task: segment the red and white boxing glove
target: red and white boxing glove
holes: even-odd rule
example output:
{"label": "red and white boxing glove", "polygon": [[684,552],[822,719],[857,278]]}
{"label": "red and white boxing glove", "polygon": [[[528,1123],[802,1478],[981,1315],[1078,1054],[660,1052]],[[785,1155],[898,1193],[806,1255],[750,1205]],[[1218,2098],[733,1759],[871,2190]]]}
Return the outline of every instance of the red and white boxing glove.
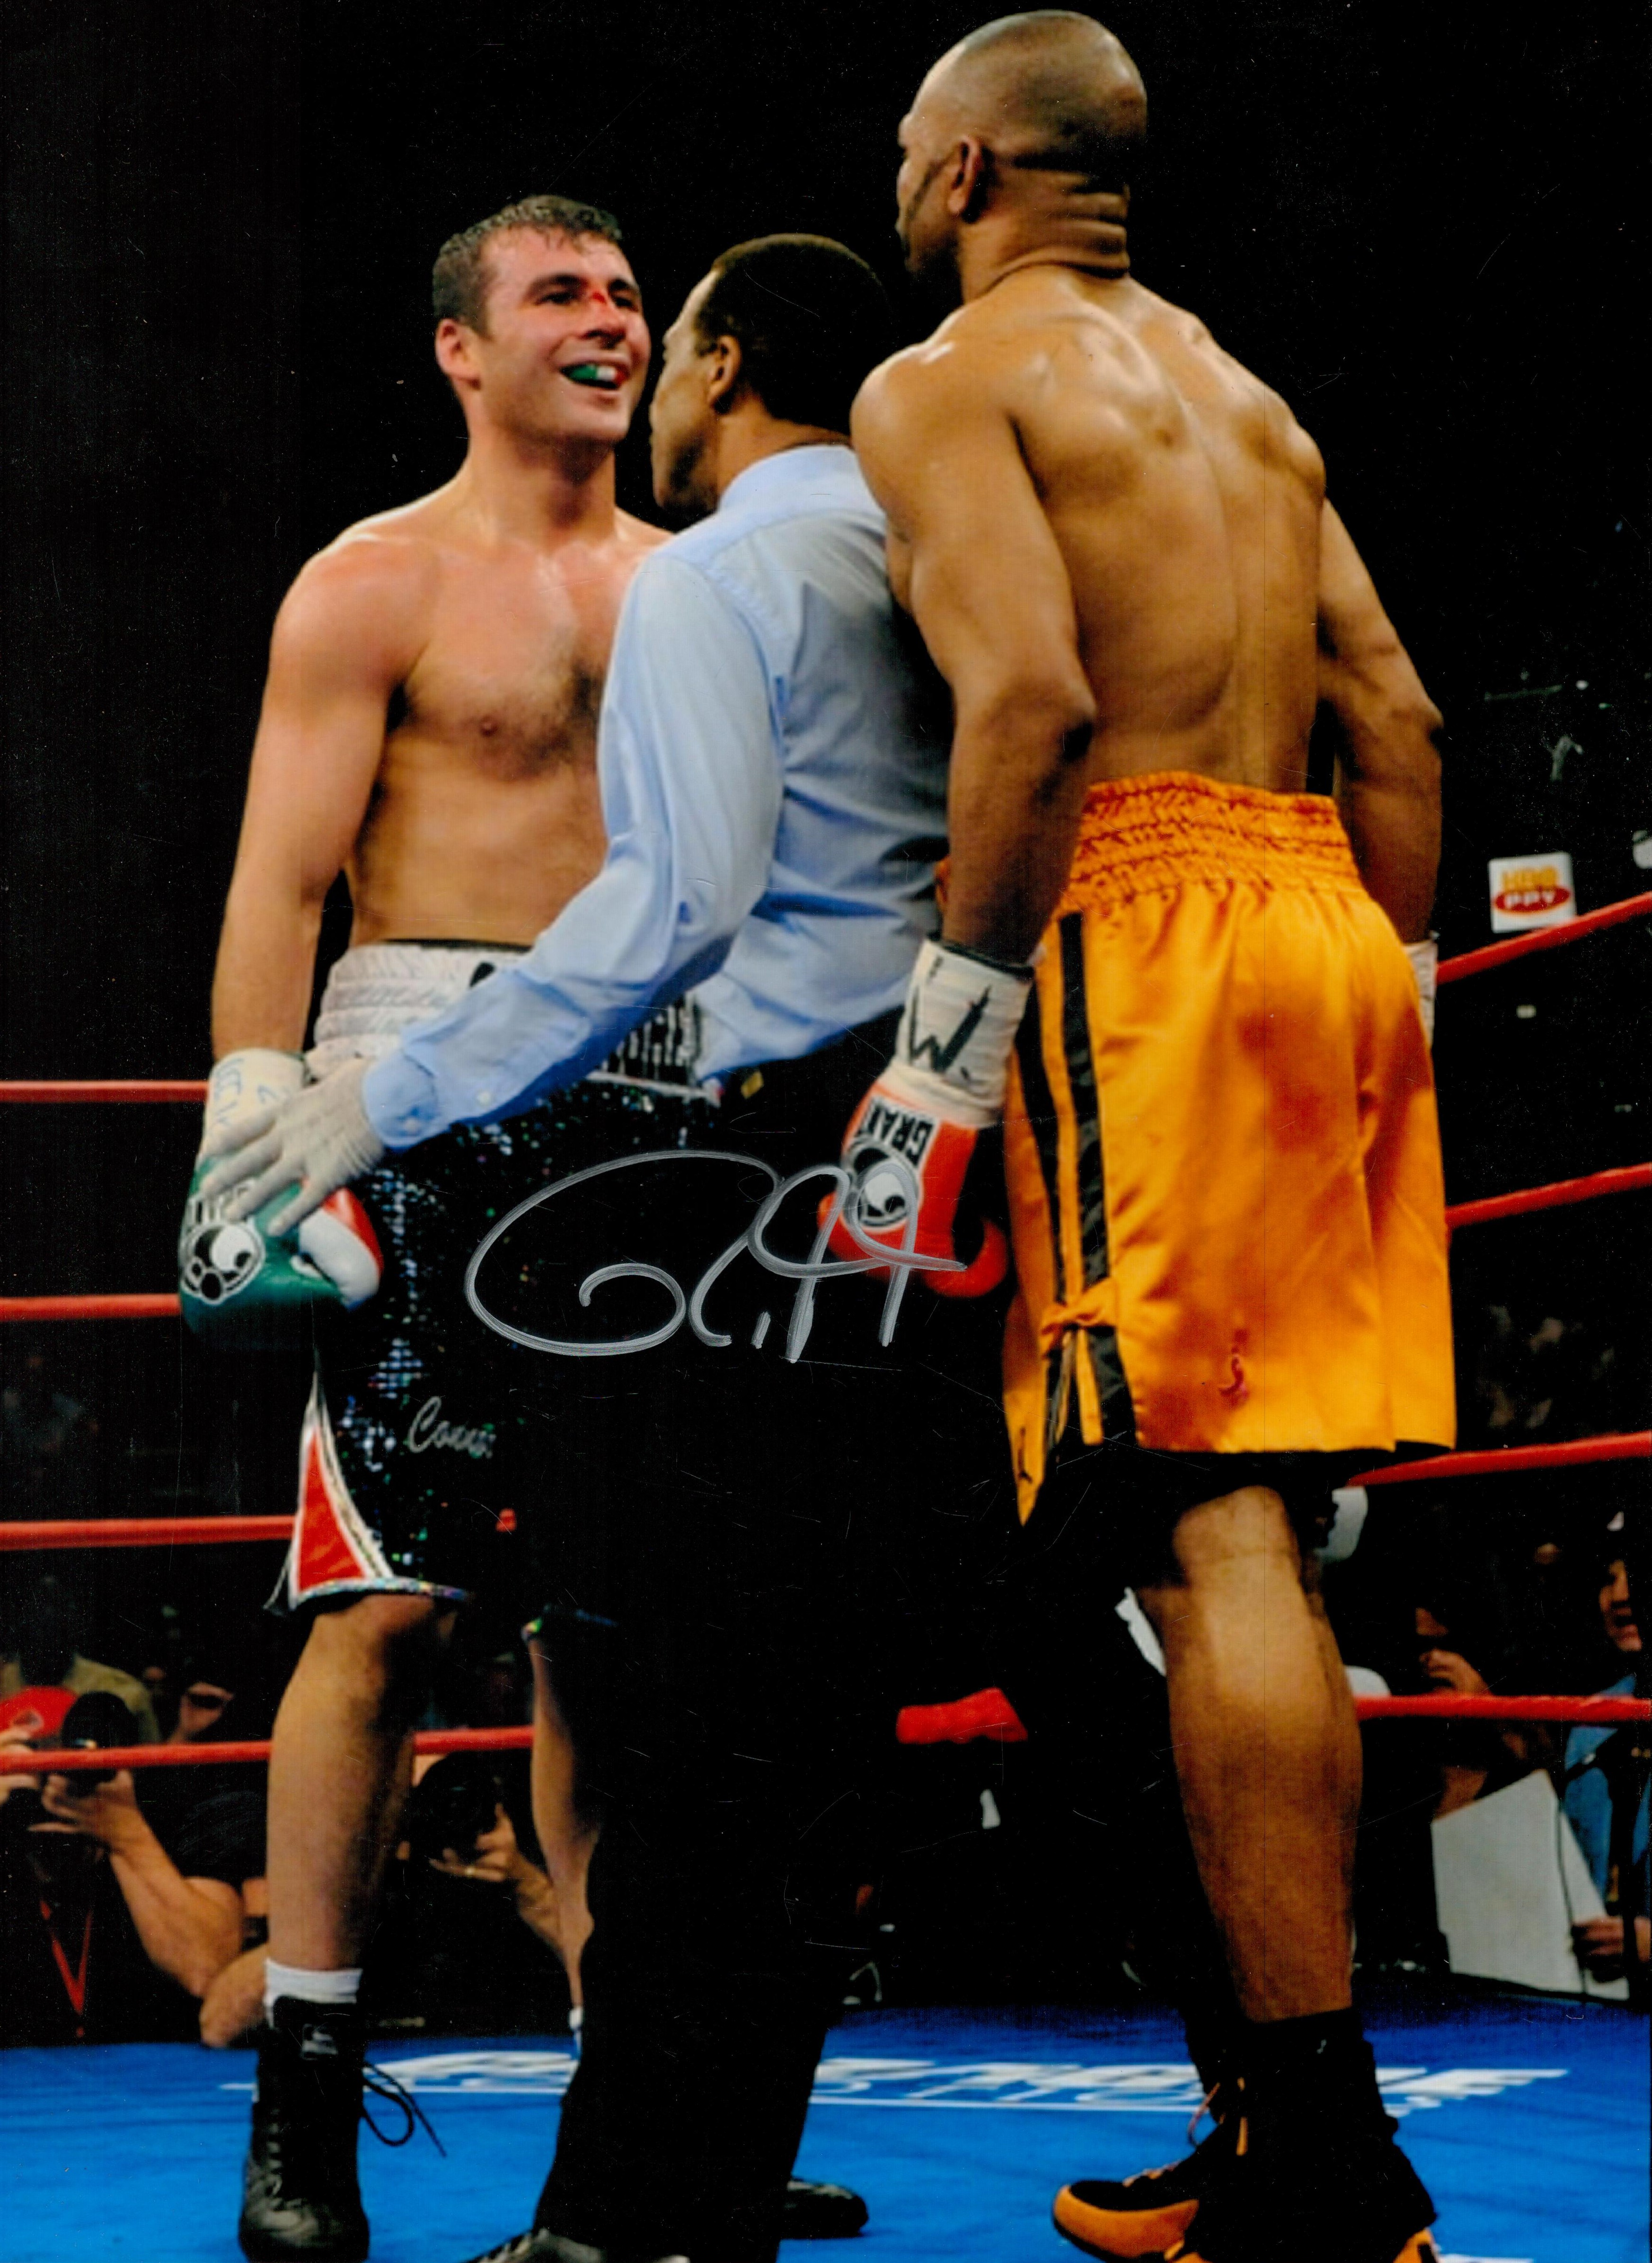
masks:
{"label": "red and white boxing glove", "polygon": [[1033,979],[1030,966],[1012,966],[951,945],[926,943],[912,975],[894,1058],[863,1100],[847,1132],[841,1158],[852,1182],[828,1243],[836,1255],[863,1260],[878,1246],[933,1261],[921,1269],[932,1290],[954,1298],[978,1298],[999,1285],[1007,1272],[1007,1243],[1002,1225],[981,1212],[970,1176],[983,1139],[1002,1117],[1011,1052]]}

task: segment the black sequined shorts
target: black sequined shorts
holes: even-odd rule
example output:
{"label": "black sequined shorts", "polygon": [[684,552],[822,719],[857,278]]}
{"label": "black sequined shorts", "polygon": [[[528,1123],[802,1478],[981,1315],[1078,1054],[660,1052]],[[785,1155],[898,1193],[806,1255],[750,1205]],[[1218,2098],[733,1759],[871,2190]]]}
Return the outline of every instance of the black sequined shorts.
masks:
{"label": "black sequined shorts", "polygon": [[[619,1157],[689,1145],[717,1119],[714,1098],[691,1083],[692,1009],[672,1007],[646,1023],[602,1069],[523,1114],[494,1124],[463,1125],[394,1156],[357,1184],[386,1261],[379,1292],[352,1312],[328,1311],[317,1332],[315,1380],[302,1429],[298,1507],[292,1549],[271,1607],[285,1610],[379,1592],[465,1601],[499,1558],[498,1535],[514,1530],[525,1489],[540,1482],[546,1435],[579,1419],[580,1394],[591,1380],[588,1363],[537,1357],[484,1323],[465,1296],[465,1278],[473,1256],[493,1226],[530,1197]],[[519,1304],[537,1288],[537,1272],[554,1269],[558,1234],[528,1231],[503,1257]],[[558,1229],[572,1210],[589,1211],[583,1187],[557,1209]]]}

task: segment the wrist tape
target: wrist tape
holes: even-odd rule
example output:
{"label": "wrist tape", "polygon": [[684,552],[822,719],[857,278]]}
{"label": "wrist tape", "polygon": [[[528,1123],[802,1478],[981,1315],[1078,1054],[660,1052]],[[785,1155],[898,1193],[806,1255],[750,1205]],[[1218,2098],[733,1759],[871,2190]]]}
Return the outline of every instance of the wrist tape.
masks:
{"label": "wrist tape", "polygon": [[277,1107],[303,1088],[308,1078],[302,1055],[269,1048],[244,1048],[226,1055],[213,1066],[209,1082],[203,1124],[203,1145],[217,1132]]}
{"label": "wrist tape", "polygon": [[1435,1005],[1439,957],[1437,942],[1432,936],[1404,946],[1417,987],[1419,1010],[1426,1035],[1432,1046],[1434,1033]]}
{"label": "wrist tape", "polygon": [[993,1117],[1002,1111],[1006,1089],[1009,1057],[1032,985],[1032,968],[1007,966],[932,941],[923,945],[911,977],[892,1065],[908,1076],[934,1082]]}

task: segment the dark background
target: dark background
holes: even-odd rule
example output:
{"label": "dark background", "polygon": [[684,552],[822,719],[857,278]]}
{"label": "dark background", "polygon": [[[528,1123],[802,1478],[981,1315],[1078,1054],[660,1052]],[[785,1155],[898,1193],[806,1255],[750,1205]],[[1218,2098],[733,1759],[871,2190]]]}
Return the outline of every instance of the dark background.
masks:
{"label": "dark background", "polygon": [[[210,974],[274,607],[302,558],[357,516],[416,495],[455,467],[462,429],[429,352],[428,266],[444,235],[525,192],[559,189],[620,213],[658,331],[719,248],[769,228],[813,228],[844,238],[898,281],[891,222],[896,124],[924,68],[983,8],[889,0],[812,4],[394,5],[374,0],[8,0],[0,27],[6,153],[3,595],[5,784],[0,1074],[18,1077],[205,1074]],[[1486,857],[1569,849],[1584,909],[1652,885],[1632,845],[1651,823],[1644,462],[1645,56],[1634,10],[1583,0],[1528,32],[1472,0],[1360,9],[1319,0],[1123,0],[1107,11],[1147,79],[1154,141],[1131,219],[1135,266],[1286,394],[1324,447],[1335,496],[1448,724],[1447,830],[1439,918],[1447,950],[1487,939]],[[1648,936],[1644,928],[1538,959],[1444,1001],[1439,1062],[1454,1192],[1461,1196],[1647,1156]],[[292,1374],[206,1363],[172,1325],[0,1331],[8,1381],[32,1347],[99,1428],[79,1507],[288,1507]],[[0,1110],[3,1290],[163,1289],[197,1122],[187,1109]],[[1593,1328],[1617,1379],[1576,1418],[1585,1428],[1644,1421],[1645,1197],[1476,1244],[1463,1309],[1471,1370],[1484,1311]],[[622,461],[622,500],[646,512],[646,449],[633,439]],[[221,1410],[233,1394],[250,1411],[226,1445]]]}

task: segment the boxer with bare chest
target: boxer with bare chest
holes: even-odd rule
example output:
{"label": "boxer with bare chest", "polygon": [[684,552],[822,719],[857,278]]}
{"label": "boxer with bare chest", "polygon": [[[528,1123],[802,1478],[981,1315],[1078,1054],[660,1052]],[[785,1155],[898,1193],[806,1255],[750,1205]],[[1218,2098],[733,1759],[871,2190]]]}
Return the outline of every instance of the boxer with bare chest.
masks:
{"label": "boxer with bare chest", "polygon": [[[455,478],[429,495],[353,525],[304,567],[278,617],[213,987],[214,1068],[208,1129],[304,1082],[373,1057],[530,943],[602,867],[606,844],[595,765],[597,716],[615,624],[632,571],[665,535],[616,509],[614,457],[642,393],[651,350],[638,290],[613,221],[594,208],[546,197],[511,207],[449,241],[435,266],[436,355],[466,419],[468,452]],[[463,1127],[369,1175],[349,1218],[377,1293],[307,1240],[298,1266],[337,1279],[345,1300],[314,1303],[317,1377],[302,1435],[299,1504],[280,1600],[311,1624],[277,1724],[271,1768],[268,2016],[240,2233],[249,2257],[364,2257],[368,2241],[354,2168],[361,2076],[358,1970],[438,1642],[483,1573],[487,1547],[523,1480],[524,1385],[463,1304],[463,1267],[488,1223],[546,1178],[641,1145],[669,1145],[693,1109],[689,1009],[673,1009],[635,1034],[600,1075],[503,1126]],[[185,1228],[184,1287],[219,1292],[208,1321],[291,1289],[292,1246],[266,1233],[244,1278],[199,1258],[217,1227]],[[307,1056],[303,1047],[323,902],[341,871],[351,890],[350,947],[331,971]]]}
{"label": "boxer with bare chest", "polygon": [[613,457],[643,390],[650,350],[638,291],[620,246],[598,235],[555,232],[528,223],[494,228],[463,254],[449,247],[438,269],[436,356],[467,416],[470,448],[457,476],[430,495],[351,526],[303,568],[279,615],[213,992],[215,1053],[254,1045],[292,1051],[303,1039],[321,903],[341,870],[350,882],[353,947],[411,937],[528,944],[599,868],[605,845],[595,777],[596,712],[617,610],[634,567],[665,535],[615,508]]}
{"label": "boxer with bare chest", "polygon": [[[1162,1642],[1181,1802],[1241,2013],[1217,2102],[1219,2130],[1189,2165],[1124,2186],[1080,2180],[1057,2200],[1057,2228],[1098,2257],[1172,2253],[1190,2263],[1425,2263],[1432,2207],[1391,2138],[1350,1996],[1349,1878],[1360,1775],[1353,1703],[1307,1559],[1312,1514],[1331,1487],[1405,1441],[1450,1444],[1454,1418],[1440,1166],[1422,1003],[1432,1001],[1428,922],[1440,837],[1435,713],[1326,495],[1321,453],[1280,397],[1129,271],[1129,185],[1146,126],[1142,83],[1118,40],[1087,16],[1043,9],[983,26],[934,66],[903,124],[898,213],[909,266],[956,306],[932,337],[875,372],[855,406],[856,449],[891,524],[891,575],[954,693],[949,864],[943,939],[913,988],[898,1052],[852,1125],[846,1160],[869,1177],[882,1149],[919,1162],[917,1247],[946,1254],[969,1150],[1001,1110],[1017,1290],[1005,1341],[1005,1399],[1029,1547],[1093,1534],[1096,1613],[1129,1581]],[[1304,792],[1317,714],[1338,748],[1338,799]]]}

